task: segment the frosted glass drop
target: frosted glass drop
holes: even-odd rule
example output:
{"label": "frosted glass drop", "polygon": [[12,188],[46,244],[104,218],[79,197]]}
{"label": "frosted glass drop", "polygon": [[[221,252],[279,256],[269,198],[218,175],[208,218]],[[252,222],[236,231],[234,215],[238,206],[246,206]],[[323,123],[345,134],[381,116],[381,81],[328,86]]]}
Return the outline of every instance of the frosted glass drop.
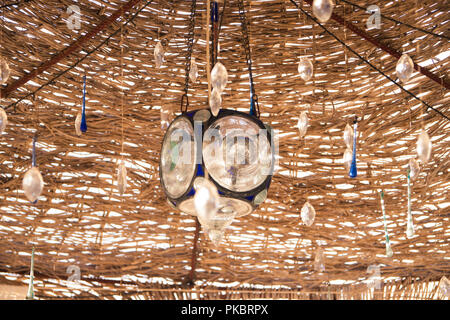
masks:
{"label": "frosted glass drop", "polygon": [[305,57],[301,57],[299,62],[298,65],[298,72],[303,80],[306,81],[310,80],[312,78],[313,74],[313,65],[310,59]]}
{"label": "frosted glass drop", "polygon": [[388,245],[387,243],[386,248],[386,255],[387,257],[391,257],[393,256],[393,252],[389,243]]}
{"label": "frosted glass drop", "polygon": [[396,64],[396,70],[397,76],[400,80],[401,81],[405,83],[409,80],[414,70],[414,64],[412,60],[407,54],[403,54]]}
{"label": "frosted glass drop", "polygon": [[122,162],[120,162],[118,166],[117,173],[117,183],[118,191],[121,195],[126,191],[127,185],[127,170],[125,164]]}
{"label": "frosted glass drop", "polygon": [[354,131],[352,127],[348,124],[347,124],[345,128],[343,138],[346,146],[351,149],[353,147],[353,143]]}
{"label": "frosted glass drop", "polygon": [[224,230],[217,230],[211,229],[213,230],[209,230],[208,233],[209,238],[214,245],[214,246],[218,247],[220,243],[223,239],[224,235]]}
{"label": "frosted glass drop", "polygon": [[162,65],[164,61],[164,50],[161,44],[161,42],[158,42],[155,47],[154,52],[155,64],[156,68],[160,68]]}
{"label": "frosted glass drop", "polygon": [[418,176],[420,172],[420,167],[418,163],[415,159],[410,159],[409,161],[410,177],[411,181],[414,181]]}
{"label": "frosted glass drop", "polygon": [[299,130],[299,133],[300,137],[306,136],[305,135],[307,130],[308,124],[309,119],[308,118],[306,111],[302,111],[300,115],[298,121],[297,126]]}
{"label": "frosted glass drop", "polygon": [[198,75],[198,66],[197,66],[195,58],[192,58],[191,60],[191,64],[190,68],[189,77],[192,83],[195,83],[197,79]]}
{"label": "frosted glass drop", "polygon": [[3,133],[7,125],[8,119],[7,120],[7,115],[3,108],[0,108],[0,133]]}
{"label": "frosted glass drop", "polygon": [[317,19],[321,22],[325,22],[329,20],[332,14],[335,3],[331,0],[314,0],[313,3],[312,9],[313,13]]}
{"label": "frosted glass drop", "polygon": [[30,202],[35,202],[41,194],[43,189],[43,184],[44,184],[42,176],[39,171],[37,167],[31,167],[25,174],[23,180],[22,186],[26,196]]}
{"label": "frosted glass drop", "polygon": [[9,77],[10,73],[10,69],[8,64],[5,59],[1,58],[0,59],[0,85],[5,84],[7,81]]}
{"label": "frosted glass drop", "polygon": [[348,170],[349,172],[352,161],[353,155],[352,149],[349,148],[348,147],[344,153],[343,158],[343,162],[347,172]]}
{"label": "frosted glass drop", "polygon": [[77,135],[80,136],[81,136],[82,133],[80,127],[81,127],[82,113],[83,112],[79,112],[76,117],[75,122],[75,130]]}
{"label": "frosted glass drop", "polygon": [[317,272],[321,273],[325,271],[324,258],[323,249],[319,247],[316,252],[314,263],[314,270]]}
{"label": "frosted glass drop", "polygon": [[197,214],[199,221],[202,226],[207,226],[217,213],[219,205],[219,195],[216,186],[211,182],[207,180],[204,180],[203,183],[199,183],[199,187],[196,190],[194,197],[194,203]]}
{"label": "frosted glass drop", "polygon": [[165,130],[168,129],[169,125],[170,125],[169,112],[168,110],[162,107],[160,111],[161,123],[161,130]]}
{"label": "frosted glass drop", "polygon": [[429,136],[426,131],[422,129],[421,133],[419,135],[416,148],[417,150],[417,154],[420,161],[425,164],[428,162],[431,156],[431,152],[432,146]]}
{"label": "frosted glass drop", "polygon": [[316,212],[315,211],[314,207],[307,201],[302,208],[301,212],[301,216],[302,220],[305,224],[308,227],[312,225],[314,221]]}
{"label": "frosted glass drop", "polygon": [[450,280],[444,276],[443,276],[440,281],[439,284],[439,288],[442,294],[447,297],[450,297]]}
{"label": "frosted glass drop", "polygon": [[209,101],[210,106],[212,114],[215,116],[217,116],[220,110],[222,102],[221,93],[217,88],[214,88],[211,93],[211,95]]}
{"label": "frosted glass drop", "polygon": [[408,239],[412,238],[414,235],[414,227],[412,223],[413,222],[408,222],[407,225],[407,229],[406,234]]}
{"label": "frosted glass drop", "polygon": [[228,75],[227,71],[225,67],[222,63],[218,62],[217,62],[211,72],[211,81],[213,88],[216,88],[219,92],[223,92],[226,86],[228,79]]}

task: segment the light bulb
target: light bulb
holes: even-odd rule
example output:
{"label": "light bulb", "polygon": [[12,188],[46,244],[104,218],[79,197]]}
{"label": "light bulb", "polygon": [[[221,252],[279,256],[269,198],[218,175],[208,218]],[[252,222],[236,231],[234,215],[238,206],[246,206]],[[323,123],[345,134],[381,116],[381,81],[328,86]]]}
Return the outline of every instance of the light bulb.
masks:
{"label": "light bulb", "polygon": [[412,60],[407,54],[403,54],[398,61],[396,65],[396,73],[398,78],[404,83],[406,83],[410,78],[414,70],[414,64]]}
{"label": "light bulb", "polygon": [[219,205],[219,195],[216,186],[210,181],[205,179],[202,183],[199,183],[194,196],[194,203],[197,214],[198,219],[202,226],[207,226],[217,213]]}
{"label": "light bulb", "polygon": [[425,164],[429,161],[431,154],[432,145],[429,136],[426,131],[422,129],[417,141],[417,147],[416,145],[417,153],[418,157],[421,162]]}
{"label": "light bulb", "polygon": [[209,101],[210,106],[212,114],[215,116],[217,116],[220,110],[222,102],[221,93],[217,88],[213,88]]}
{"label": "light bulb", "polygon": [[325,22],[329,20],[332,14],[335,3],[331,0],[314,0],[313,2],[312,9],[313,13],[317,19],[321,22]]}
{"label": "light bulb", "polygon": [[226,86],[228,79],[228,75],[227,71],[225,67],[222,63],[218,62],[217,62],[211,72],[211,83],[214,89],[215,87],[219,92],[223,92]]}
{"label": "light bulb", "polygon": [[348,171],[350,170],[351,162],[352,164],[353,153],[352,149],[349,148],[348,147],[344,153],[343,158],[343,162],[347,172]]}
{"label": "light bulb", "polygon": [[409,161],[410,177],[411,181],[414,181],[418,176],[420,172],[420,167],[418,163],[415,159],[410,159]]}
{"label": "light bulb", "polygon": [[307,130],[308,124],[308,117],[306,111],[302,111],[299,117],[297,125],[299,132],[300,137],[301,137],[305,136]]}
{"label": "light bulb", "polygon": [[323,249],[319,247],[316,252],[315,258],[314,261],[314,270],[317,272],[321,273],[325,271],[324,261]]}
{"label": "light bulb", "polygon": [[191,61],[189,76],[189,77],[193,84],[194,83],[196,82],[198,75],[198,66],[197,66],[195,58],[192,58]]}
{"label": "light bulb", "polygon": [[117,173],[117,184],[118,190],[121,195],[126,191],[127,185],[127,172],[126,167],[123,161],[121,161],[118,166]]}
{"label": "light bulb", "polygon": [[0,133],[3,133],[7,125],[8,119],[7,120],[7,115],[3,108],[0,108]]}
{"label": "light bulb", "polygon": [[164,61],[164,50],[161,44],[161,42],[158,42],[155,47],[154,52],[155,64],[156,68],[160,68],[162,65]]}
{"label": "light bulb", "polygon": [[315,211],[314,207],[307,201],[302,208],[301,212],[301,216],[302,220],[305,224],[308,227],[312,225],[314,221],[316,212]]}
{"label": "light bulb", "polygon": [[41,194],[43,189],[43,180],[42,176],[39,171],[38,168],[33,166],[25,173],[22,183],[23,191],[24,191],[26,196],[30,202],[35,202]]}
{"label": "light bulb", "polygon": [[81,126],[82,114],[81,110],[77,115],[75,121],[75,130],[77,135],[80,136],[81,136],[82,133],[80,128]]}
{"label": "light bulb", "polygon": [[312,78],[313,74],[313,65],[310,59],[305,57],[301,57],[299,62],[298,65],[298,72],[303,80],[306,81],[310,80]]}
{"label": "light bulb", "polygon": [[344,131],[343,138],[346,146],[351,149],[353,145],[353,140],[354,132],[352,127],[348,124],[347,124]]}
{"label": "light bulb", "polygon": [[9,77],[10,73],[10,69],[8,64],[5,59],[1,58],[0,59],[0,85],[5,84],[7,81]]}

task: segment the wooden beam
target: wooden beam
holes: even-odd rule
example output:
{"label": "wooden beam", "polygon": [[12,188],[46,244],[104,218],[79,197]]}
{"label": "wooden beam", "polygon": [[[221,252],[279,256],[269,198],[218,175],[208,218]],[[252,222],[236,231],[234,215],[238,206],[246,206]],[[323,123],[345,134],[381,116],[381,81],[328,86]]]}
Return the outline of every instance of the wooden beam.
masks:
{"label": "wooden beam", "polygon": [[120,17],[122,16],[135,5],[142,0],[130,0],[118,9],[111,15],[107,17],[95,27],[87,33],[78,39],[69,46],[55,55],[35,69],[1,90],[0,98],[7,98],[11,92],[17,89],[39,75],[71,54],[82,47],[85,43],[109,26]]}
{"label": "wooden beam", "polygon": [[[351,23],[347,21],[338,14],[332,13],[331,18],[332,19],[344,26],[374,45],[381,49],[395,58],[398,59],[400,58],[402,54],[389,46],[380,42],[376,39],[363,30],[357,27]],[[450,82],[442,77],[440,77],[430,71],[426,68],[420,66],[414,62],[414,66],[415,70],[416,70],[445,88],[450,90]],[[313,0],[303,0],[312,6]]]}

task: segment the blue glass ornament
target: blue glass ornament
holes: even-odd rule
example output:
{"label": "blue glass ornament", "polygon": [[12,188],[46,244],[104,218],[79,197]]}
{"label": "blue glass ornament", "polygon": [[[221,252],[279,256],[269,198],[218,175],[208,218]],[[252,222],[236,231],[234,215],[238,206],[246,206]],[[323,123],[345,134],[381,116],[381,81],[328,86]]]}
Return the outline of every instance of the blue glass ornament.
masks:
{"label": "blue glass ornament", "polygon": [[350,165],[349,177],[353,178],[357,177],[357,173],[356,156],[356,148],[357,130],[357,122],[355,118],[354,125],[353,146],[353,156],[351,166]]}
{"label": "blue glass ornament", "polygon": [[85,111],[85,107],[86,89],[86,76],[84,76],[83,79],[83,92],[82,111],[82,116],[80,128],[81,132],[86,132],[87,130],[86,118]]}

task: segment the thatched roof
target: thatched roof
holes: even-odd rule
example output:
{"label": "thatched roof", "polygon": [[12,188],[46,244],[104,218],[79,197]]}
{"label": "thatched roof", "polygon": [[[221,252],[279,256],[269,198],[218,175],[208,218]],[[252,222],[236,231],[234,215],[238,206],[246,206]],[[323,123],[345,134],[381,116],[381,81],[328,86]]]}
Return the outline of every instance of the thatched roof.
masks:
{"label": "thatched roof", "polygon": [[[436,281],[449,273],[450,225],[449,221],[450,121],[395,85],[367,62],[395,80],[396,58],[333,19],[322,25],[362,57],[357,56],[287,0],[245,0],[249,24],[254,79],[261,109],[261,120],[279,131],[279,167],[272,180],[267,200],[254,213],[233,221],[220,248],[214,248],[202,231],[193,252],[196,218],[174,210],[167,203],[159,181],[159,153],[164,132],[160,127],[160,107],[169,108],[173,117],[180,113],[180,100],[183,93],[186,39],[191,1],[140,1],[125,12],[124,43],[124,111],[122,119],[120,77],[120,18],[111,23],[53,66],[11,91],[0,101],[8,116],[8,126],[0,138],[0,282],[15,285],[28,281],[31,249],[35,246],[35,293],[37,298],[64,298],[70,295],[87,298],[139,297],[150,298],[239,298],[254,297],[315,298],[307,294],[350,292],[364,292],[368,266],[378,263],[385,285],[378,298],[437,298]],[[405,89],[441,113],[450,117],[448,82],[449,1],[392,1],[379,4],[382,15],[408,24],[400,24],[381,17],[382,29],[366,30],[369,14],[350,3],[367,8],[372,1],[337,1],[334,13],[391,49],[409,54],[414,61],[439,78],[437,82],[416,71]],[[28,1],[3,8],[4,20],[1,54],[8,62],[12,73],[4,90],[66,49],[129,1],[72,1]],[[237,0],[227,0],[221,29],[219,59],[228,69],[229,83],[222,99],[225,108],[249,111],[249,86],[238,11]],[[199,65],[199,79],[189,90],[190,110],[207,107],[206,46],[206,2],[198,0],[193,55]],[[432,157],[412,186],[412,206],[416,235],[410,239],[405,236],[407,217],[407,163],[416,153],[416,139],[423,125],[433,141]],[[31,139],[37,131],[37,163],[46,185],[37,205],[29,203],[22,190],[22,177],[31,165]],[[342,162],[345,145],[342,138],[343,129],[357,114],[359,118],[358,177],[350,180]],[[128,168],[128,190],[120,197],[113,183],[122,140],[122,120],[124,124],[124,154]],[[87,132],[77,137],[73,124],[81,106],[83,74],[87,76]],[[305,54],[314,60],[314,79],[305,83],[297,72],[298,59]],[[384,188],[388,230],[394,255],[387,259],[379,190]],[[80,30],[67,29],[68,5],[79,5],[82,21]],[[301,222],[300,211],[307,198],[316,210],[315,223],[309,228]],[[311,121],[305,138],[298,138],[297,119],[302,110],[307,110]],[[155,68],[153,51],[158,39],[163,41],[166,61],[160,69]],[[319,274],[312,268],[317,247],[324,248],[326,272]],[[82,280],[78,288],[67,282],[69,265],[79,266]],[[303,1],[303,10],[312,15],[309,1]],[[189,280],[194,280],[194,290],[189,287]],[[192,259],[197,262],[191,275]],[[279,290],[285,295],[270,295]]]}

